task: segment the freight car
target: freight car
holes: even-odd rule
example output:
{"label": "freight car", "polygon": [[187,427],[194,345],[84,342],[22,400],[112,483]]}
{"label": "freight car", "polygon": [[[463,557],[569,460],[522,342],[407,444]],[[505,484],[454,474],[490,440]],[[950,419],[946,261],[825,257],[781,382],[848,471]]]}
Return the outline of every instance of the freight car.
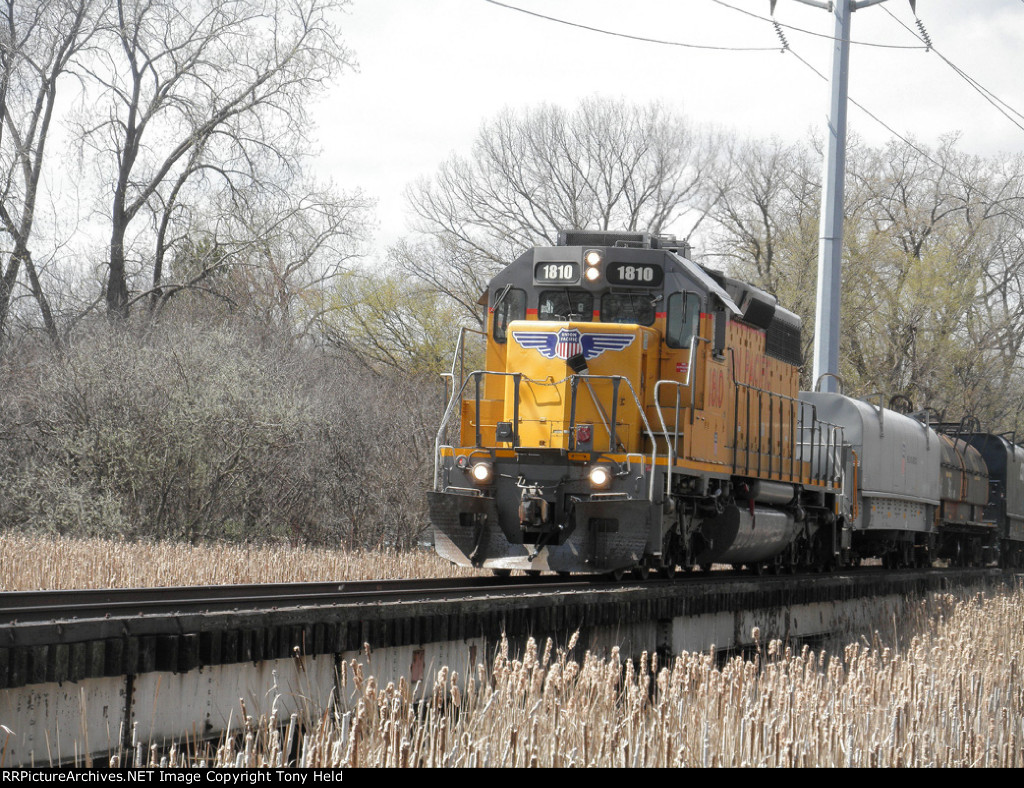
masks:
{"label": "freight car", "polygon": [[464,375],[469,332],[462,332],[450,376],[450,397],[436,440],[434,488],[428,497],[437,552],[456,563],[506,574],[513,570],[648,576],[723,563],[774,572],[844,565],[877,556],[890,566],[924,565],[939,557],[967,564],[1020,559],[1024,508],[1024,453],[1005,437],[937,429],[923,415],[913,416],[838,394],[799,391],[801,321],[764,291],[691,261],[686,246],[669,237],[646,234],[563,231],[556,246],[531,248],[491,280],[480,301],[487,309],[482,367]]}

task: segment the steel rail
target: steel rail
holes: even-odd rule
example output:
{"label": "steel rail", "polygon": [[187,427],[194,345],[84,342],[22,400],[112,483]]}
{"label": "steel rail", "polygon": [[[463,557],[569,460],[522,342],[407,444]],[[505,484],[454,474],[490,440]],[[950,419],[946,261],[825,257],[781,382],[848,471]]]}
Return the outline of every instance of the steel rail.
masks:
{"label": "steel rail", "polygon": [[454,600],[460,597],[473,598],[481,594],[528,595],[539,587],[549,593],[554,586],[573,588],[595,582],[593,577],[562,578],[553,575],[539,578],[522,577],[512,578],[486,577],[448,579],[347,581],[331,582],[137,588],[0,592],[0,625],[45,621],[78,620],[93,618],[112,618],[124,615],[153,615],[231,610],[244,611],[273,610],[293,607],[353,604],[385,601],[423,601],[435,598]]}
{"label": "steel rail", "polygon": [[[872,577],[882,582],[912,583],[925,577],[956,579],[1007,576],[1000,569],[939,569],[892,571],[874,567],[862,567],[824,575],[811,573],[758,577],[743,571],[721,571],[647,580],[616,581],[595,576],[524,578],[471,578],[468,587],[463,581],[429,581],[416,590],[409,581],[311,584],[305,593],[279,594],[280,586],[216,587],[212,596],[202,594],[210,589],[160,588],[86,592],[0,592],[0,650],[44,648],[76,643],[187,636],[218,632],[307,627],[315,622],[372,627],[388,620],[461,620],[464,615],[493,623],[508,611],[571,606],[574,610],[607,608],[608,604],[645,605],[656,599],[679,607],[673,602],[733,594],[811,588],[866,580]],[[68,604],[68,594],[80,594],[81,602]],[[167,592],[178,599],[165,600]]]}
{"label": "steel rail", "polygon": [[[711,573],[682,574],[671,580],[659,579],[615,581],[607,577],[582,575],[569,578],[555,576],[506,578],[488,577],[449,579],[270,584],[114,589],[0,592],[0,627],[44,623],[77,622],[174,615],[197,615],[222,612],[251,613],[280,611],[289,609],[388,603],[426,603],[436,599],[451,603],[478,601],[489,598],[532,597],[539,593],[547,594],[644,590],[665,585],[736,582],[753,576],[748,571],[724,570]],[[890,573],[875,567],[860,567],[823,575],[801,573],[787,576],[792,580],[807,581],[815,577],[828,579],[851,574]],[[942,569],[920,570],[941,573]]]}

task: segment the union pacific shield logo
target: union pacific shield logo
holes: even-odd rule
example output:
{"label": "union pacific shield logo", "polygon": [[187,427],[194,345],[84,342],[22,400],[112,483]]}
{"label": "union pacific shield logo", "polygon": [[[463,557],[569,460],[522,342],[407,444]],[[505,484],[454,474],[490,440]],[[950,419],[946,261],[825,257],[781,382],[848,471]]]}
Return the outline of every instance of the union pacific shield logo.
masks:
{"label": "union pacific shield logo", "polygon": [[549,359],[558,358],[564,361],[576,355],[582,355],[587,361],[597,357],[606,351],[617,351],[626,348],[634,341],[635,336],[627,334],[583,333],[576,329],[565,328],[557,331],[538,331],[534,332],[512,331],[512,337],[522,348],[537,350],[544,357]]}
{"label": "union pacific shield logo", "polygon": [[579,331],[574,329],[563,329],[558,332],[555,355],[558,358],[565,360],[571,357],[582,353],[581,335]]}

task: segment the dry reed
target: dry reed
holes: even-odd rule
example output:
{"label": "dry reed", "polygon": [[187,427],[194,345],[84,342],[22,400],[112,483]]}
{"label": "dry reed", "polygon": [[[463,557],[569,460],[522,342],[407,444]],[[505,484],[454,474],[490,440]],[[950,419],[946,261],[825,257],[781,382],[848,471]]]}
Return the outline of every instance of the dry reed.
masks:
{"label": "dry reed", "polygon": [[52,589],[121,588],[137,587],[413,578],[466,576],[481,573],[458,568],[428,550],[400,552],[392,550],[349,551],[281,546],[192,545],[162,542],[130,542],[94,539],[44,538],[18,535],[1,535],[0,540],[0,591]]}

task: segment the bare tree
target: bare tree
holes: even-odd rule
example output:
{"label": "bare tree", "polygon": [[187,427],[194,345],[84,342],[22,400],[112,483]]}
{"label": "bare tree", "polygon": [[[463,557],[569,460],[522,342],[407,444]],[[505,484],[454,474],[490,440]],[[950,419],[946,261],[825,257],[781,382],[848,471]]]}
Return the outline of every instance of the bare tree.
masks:
{"label": "bare tree", "polygon": [[407,199],[415,220],[415,236],[398,243],[391,251],[392,260],[459,304],[479,321],[474,303],[490,275],[531,245],[554,242],[558,231],[565,228],[638,230],[662,233],[680,227],[687,237],[700,223],[716,196],[708,190],[708,176],[718,150],[712,135],[695,130],[683,118],[656,104],[642,106],[596,97],[583,102],[572,112],[546,104],[522,113],[507,111],[482,127],[469,157],[454,156],[442,165],[433,178],[419,181],[408,190]]}
{"label": "bare tree", "polygon": [[[1017,393],[1022,371],[1017,357],[1024,343],[1024,241],[1024,162],[1019,157],[983,159],[960,152],[953,136],[932,149],[917,143],[895,142],[878,149],[855,144],[849,152],[844,242],[841,371],[852,394],[903,393],[922,405],[982,416],[995,424],[1016,424],[1024,411],[1024,400]],[[812,337],[818,232],[817,156],[812,146],[756,141],[733,146],[719,186],[721,196],[713,212],[714,228],[709,257],[723,259],[734,274],[765,287],[804,318],[804,357],[808,358]]]}
{"label": "bare tree", "polygon": [[[806,325],[813,325],[820,189],[820,161],[809,146],[772,139],[736,141],[726,147],[723,166],[712,176],[718,198],[711,212],[711,224],[704,259],[713,266],[726,268],[734,275],[758,285],[777,297],[782,305],[808,318]],[[803,337],[804,355],[808,356],[813,342],[813,331],[806,330]]]}
{"label": "bare tree", "polygon": [[0,335],[6,332],[16,285],[23,273],[27,278],[29,289],[38,305],[47,332],[56,342],[58,335],[47,295],[43,289],[32,253],[32,247],[40,185],[58,97],[58,83],[68,79],[75,63],[95,39],[97,25],[105,10],[102,2],[91,0],[5,0],[0,8],[0,191],[0,227],[10,242],[0,281]]}
{"label": "bare tree", "polygon": [[[127,317],[132,299],[130,279],[151,267],[147,285],[157,292],[162,283],[168,235],[190,189],[223,189],[234,195],[248,193],[276,168],[294,169],[307,139],[306,102],[311,93],[353,62],[350,53],[342,44],[333,17],[349,0],[145,0],[113,0],[110,28],[112,46],[91,61],[88,74],[100,87],[94,121],[81,129],[83,141],[97,154],[102,179],[111,184],[109,263],[105,297],[110,316]],[[150,224],[136,220],[147,212],[154,218]]]}
{"label": "bare tree", "polygon": [[318,318],[325,292],[331,292],[364,251],[368,214],[374,203],[358,192],[347,195],[302,180],[265,182],[242,200],[237,193],[222,193],[191,207],[204,217],[183,224],[183,233],[176,239],[158,235],[173,251],[169,267],[170,279],[148,293],[154,319],[158,319],[175,295],[200,288],[229,304],[232,311],[246,314],[261,325],[283,332],[301,334]]}
{"label": "bare tree", "polygon": [[[865,151],[851,162],[853,202],[848,219],[845,284],[855,295],[851,305],[860,304],[860,314],[844,309],[844,354],[849,375],[867,389],[906,393],[916,400],[942,408],[955,405],[958,411],[984,411],[1000,421],[1006,412],[977,385],[981,377],[997,389],[1013,380],[1024,322],[1019,286],[1022,263],[1019,238],[1024,222],[1024,171],[1019,160],[978,158],[961,152],[953,136],[932,149],[919,144],[892,143],[882,150]],[[996,399],[1013,395],[1007,388]]]}

